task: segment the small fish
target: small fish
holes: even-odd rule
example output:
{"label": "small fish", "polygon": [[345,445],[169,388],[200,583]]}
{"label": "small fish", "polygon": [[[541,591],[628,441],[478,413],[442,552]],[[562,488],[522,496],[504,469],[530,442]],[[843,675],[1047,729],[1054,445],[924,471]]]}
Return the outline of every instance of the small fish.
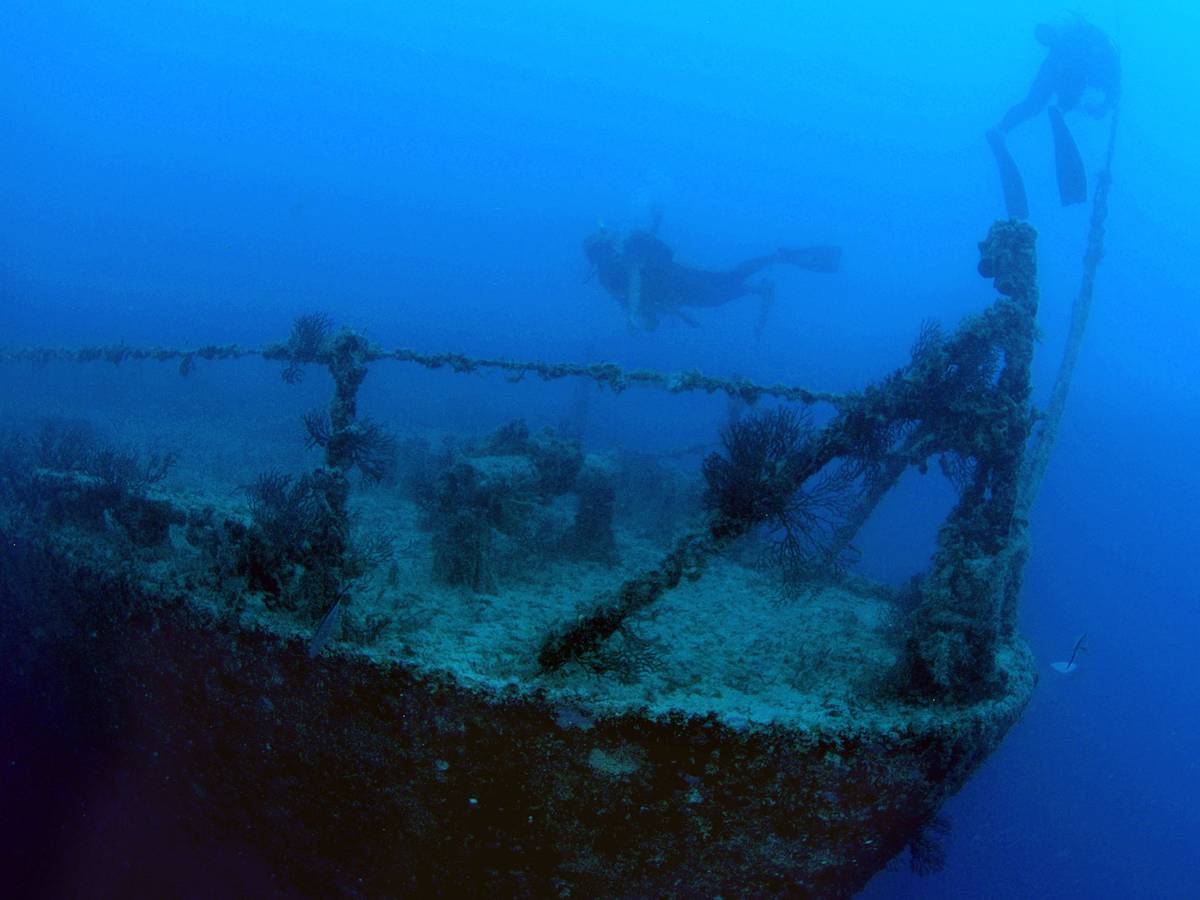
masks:
{"label": "small fish", "polygon": [[309,645],[308,652],[310,658],[316,658],[334,636],[334,632],[340,628],[342,612],[342,604],[343,596],[340,595],[321,621]]}
{"label": "small fish", "polygon": [[1069,660],[1064,662],[1060,661],[1051,663],[1051,667],[1060,674],[1069,675],[1073,673],[1078,669],[1078,665],[1075,661],[1079,653],[1088,649],[1084,644],[1087,635],[1086,631],[1076,642]]}

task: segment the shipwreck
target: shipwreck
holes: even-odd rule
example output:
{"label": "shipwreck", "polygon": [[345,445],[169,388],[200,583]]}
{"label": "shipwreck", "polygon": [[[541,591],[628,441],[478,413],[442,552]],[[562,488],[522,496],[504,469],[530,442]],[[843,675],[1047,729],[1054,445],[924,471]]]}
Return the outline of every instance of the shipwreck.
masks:
{"label": "shipwreck", "polygon": [[[288,381],[317,366],[331,373],[334,397],[303,424],[322,461],[304,474],[265,473],[235,497],[163,487],[170,458],[95,446],[67,426],[4,438],[0,508],[0,674],[9,689],[100,742],[118,743],[194,829],[232,836],[269,863],[287,890],[321,896],[850,896],[905,847],[921,847],[944,801],[961,787],[1019,718],[1037,682],[1034,659],[1017,631],[1022,568],[1029,552],[1028,513],[1052,446],[1092,288],[1086,277],[1063,373],[1047,410],[1035,415],[1030,399],[1038,294],[1034,229],[1003,220],[980,243],[979,273],[995,283],[996,301],[951,331],[925,326],[906,365],[858,392],[839,394],[706,376],[384,349],[315,315],[299,319],[288,341],[267,347],[12,349],[0,352],[0,366],[151,361],[181,371],[249,355],[279,362]],[[746,405],[696,473],[694,514],[669,519],[670,536],[642,540],[623,503],[620,465],[566,435],[514,425],[444,450],[403,446],[357,410],[357,391],[373,366],[393,364],[594,382],[608,389],[724,392]],[[927,570],[902,590],[869,582],[845,562],[855,534],[906,470],[941,466],[959,491]],[[1088,265],[1094,274],[1103,235],[1104,178],[1097,197]],[[386,476],[399,452],[408,475],[370,492],[357,486]],[[814,405],[830,411],[820,426],[797,411]]]}

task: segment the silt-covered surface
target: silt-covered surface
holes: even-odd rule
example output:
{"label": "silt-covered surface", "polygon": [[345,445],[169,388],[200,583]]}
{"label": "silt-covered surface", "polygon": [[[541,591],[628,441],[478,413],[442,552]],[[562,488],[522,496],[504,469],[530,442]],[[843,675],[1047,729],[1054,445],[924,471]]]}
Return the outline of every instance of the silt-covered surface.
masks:
{"label": "silt-covered surface", "polygon": [[[3,673],[48,708],[69,707],[96,741],[120,742],[128,759],[170,796],[182,819],[202,830],[233,836],[263,856],[288,888],[312,895],[693,896],[848,896],[905,846],[996,745],[1024,708],[1035,681],[1032,659],[1020,641],[1001,648],[996,663],[1008,681],[1003,695],[962,708],[886,703],[849,675],[887,662],[878,597],[843,586],[782,612],[810,628],[816,643],[773,646],[770,633],[753,632],[755,581],[730,559],[669,603],[638,635],[655,647],[673,633],[680,657],[707,661],[689,681],[672,652],[634,679],[579,671],[539,678],[521,671],[531,657],[501,590],[459,627],[459,658],[431,655],[449,644],[434,622],[410,624],[367,646],[336,642],[314,659],[309,654],[311,632],[252,604],[234,614],[206,578],[167,552],[130,556],[94,534],[67,527],[49,531],[7,528],[0,591],[4,620]],[[807,682],[771,676],[760,660],[777,653],[811,665]],[[498,648],[486,640],[490,620],[508,621],[511,645]],[[733,627],[712,629],[727,603],[736,603],[744,618]],[[686,620],[717,643],[697,648],[679,630]],[[849,655],[820,666],[826,639]],[[760,675],[729,685],[734,663]],[[759,602],[777,618],[780,608],[765,593]],[[574,589],[587,596],[584,566]],[[845,634],[863,634],[862,643],[845,646]]]}

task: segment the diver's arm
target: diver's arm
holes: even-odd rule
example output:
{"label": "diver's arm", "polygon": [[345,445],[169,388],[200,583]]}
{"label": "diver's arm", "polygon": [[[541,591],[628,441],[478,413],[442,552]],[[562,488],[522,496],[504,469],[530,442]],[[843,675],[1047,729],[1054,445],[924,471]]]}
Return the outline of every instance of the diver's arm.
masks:
{"label": "diver's arm", "polygon": [[1121,59],[1119,50],[1109,37],[1097,28],[1093,37],[1089,59],[1089,85],[1102,95],[1102,99],[1096,99],[1084,105],[1084,111],[1092,117],[1099,118],[1116,109],[1120,98],[1122,74]]}
{"label": "diver's arm", "polygon": [[1105,83],[1099,86],[1099,91],[1102,95],[1101,99],[1093,99],[1083,104],[1083,111],[1092,118],[1101,118],[1110,112],[1116,109],[1120,94],[1119,73]]}

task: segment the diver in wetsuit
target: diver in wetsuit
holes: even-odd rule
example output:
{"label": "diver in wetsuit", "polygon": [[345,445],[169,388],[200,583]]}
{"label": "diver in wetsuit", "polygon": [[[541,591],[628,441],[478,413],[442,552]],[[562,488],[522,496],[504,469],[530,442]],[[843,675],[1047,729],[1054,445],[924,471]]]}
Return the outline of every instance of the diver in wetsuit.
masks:
{"label": "diver in wetsuit", "polygon": [[[1062,24],[1041,23],[1035,28],[1035,38],[1049,50],[1026,97],[1008,110],[997,127],[986,134],[999,165],[1008,213],[1012,218],[1028,218],[1028,209],[1021,177],[1004,143],[1004,138],[1013,128],[1048,108],[1055,145],[1055,161],[1061,200],[1064,206],[1087,201],[1087,178],[1082,159],[1062,115],[1080,106],[1091,116],[1098,118],[1115,109],[1119,98],[1121,77],[1119,53],[1106,33],[1077,15]],[[1088,88],[1101,92],[1102,101],[1081,103]]]}
{"label": "diver in wetsuit", "polygon": [[623,239],[613,230],[602,228],[585,239],[583,249],[602,287],[626,308],[631,329],[655,329],[663,315],[675,315],[690,325],[697,324],[682,307],[715,307],[747,295],[756,295],[763,299],[764,311],[774,296],[773,284],[765,281],[749,283],[749,278],[775,263],[787,263],[809,271],[836,272],[839,266],[841,249],[837,247],[820,246],[779,249],[776,253],[749,259],[726,271],[703,270],[682,265],[675,261],[673,251],[651,231],[634,231]]}

